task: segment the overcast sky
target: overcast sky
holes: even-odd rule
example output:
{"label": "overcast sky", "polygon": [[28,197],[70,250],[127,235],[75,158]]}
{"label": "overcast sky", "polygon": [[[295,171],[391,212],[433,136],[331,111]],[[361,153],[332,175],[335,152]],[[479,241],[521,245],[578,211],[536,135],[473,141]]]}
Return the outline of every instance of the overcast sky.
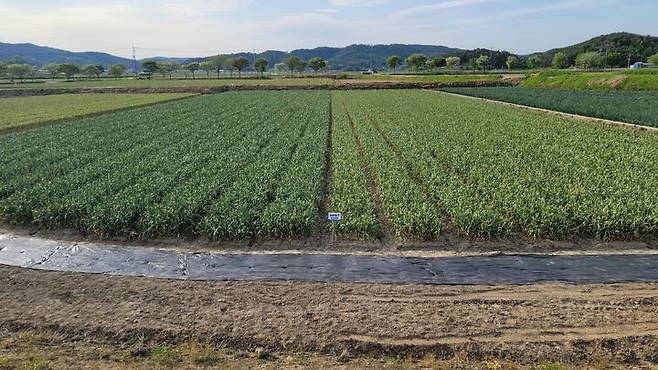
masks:
{"label": "overcast sky", "polygon": [[267,49],[288,50],[321,46],[344,46],[356,43],[413,43],[442,45],[464,48],[483,47],[508,50],[524,54],[572,44],[600,34],[619,31],[658,35],[658,0],[410,0],[406,1],[380,0],[294,0],[286,1],[264,0],[171,0],[153,1],[114,0],[92,1],[66,0],[0,0],[0,41],[16,43],[27,42],[75,51],[105,51],[116,55],[129,56],[131,44],[138,47],[138,58],[160,55],[175,56],[197,56],[255,49],[260,52]]}

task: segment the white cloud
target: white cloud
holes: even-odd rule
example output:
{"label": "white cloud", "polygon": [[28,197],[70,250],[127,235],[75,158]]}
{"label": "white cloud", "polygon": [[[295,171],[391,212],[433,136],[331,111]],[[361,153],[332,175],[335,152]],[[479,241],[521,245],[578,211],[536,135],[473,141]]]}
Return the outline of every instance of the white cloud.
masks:
{"label": "white cloud", "polygon": [[421,14],[434,13],[450,9],[469,6],[478,4],[496,2],[501,0],[448,0],[427,5],[416,6],[398,11],[391,15],[392,18],[399,18]]}
{"label": "white cloud", "polygon": [[389,2],[389,0],[330,0],[331,6],[338,7],[368,7],[372,6],[381,5]]}
{"label": "white cloud", "polygon": [[240,10],[254,3],[254,0],[175,0],[166,2],[161,6],[163,10],[176,14],[181,14],[187,16],[193,16],[210,12],[211,13],[225,13]]}

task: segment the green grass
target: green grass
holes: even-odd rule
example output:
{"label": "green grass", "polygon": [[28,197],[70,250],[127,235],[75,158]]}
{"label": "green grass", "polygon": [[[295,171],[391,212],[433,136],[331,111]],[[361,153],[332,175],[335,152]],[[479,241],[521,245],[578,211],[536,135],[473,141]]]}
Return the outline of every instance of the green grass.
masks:
{"label": "green grass", "polygon": [[552,70],[530,75],[521,82],[521,86],[528,87],[554,88],[584,90],[618,90],[641,91],[653,91],[658,90],[658,70],[650,69],[646,70],[633,71],[589,72],[583,72]]}
{"label": "green grass", "polygon": [[[392,227],[391,233],[399,238],[433,239],[447,227],[464,235],[483,238],[509,236],[519,232],[532,237],[563,237],[573,235],[589,235],[609,239],[635,238],[658,233],[658,178],[654,175],[658,164],[658,136],[566,119],[559,117],[432,92],[407,90],[403,91],[334,92],[334,134],[345,135],[347,124],[355,127],[350,143],[341,145],[342,151],[360,147],[366,158],[333,163],[334,181],[361,184],[364,176],[371,176],[378,191],[383,213]],[[331,207],[338,212],[343,204],[352,205],[354,199],[367,198],[363,187],[332,186]],[[346,221],[354,217],[358,223],[347,225],[338,232],[348,234],[352,231],[372,230],[370,207],[364,207],[365,218],[350,205],[344,215]],[[363,175],[352,168],[361,165]],[[370,173],[364,169],[363,163],[369,163]],[[363,225],[358,222],[362,218],[368,223]]]}
{"label": "green grass", "polygon": [[100,113],[134,107],[183,98],[191,94],[64,94],[61,95],[2,98],[0,102],[0,133],[33,127],[45,123],[67,120]]}
{"label": "green grass", "polygon": [[483,88],[451,88],[443,90],[449,92],[507,102],[570,113],[649,126],[658,127],[658,91],[599,91],[577,90],[548,89],[517,87],[485,87]]}
{"label": "green grass", "polygon": [[257,235],[279,237],[307,234],[317,220],[329,125],[329,94],[325,92],[252,92],[205,96],[78,121],[73,124],[46,127],[0,137],[0,217],[6,221],[58,228],[74,228],[99,235],[206,235],[216,238],[247,238]]}

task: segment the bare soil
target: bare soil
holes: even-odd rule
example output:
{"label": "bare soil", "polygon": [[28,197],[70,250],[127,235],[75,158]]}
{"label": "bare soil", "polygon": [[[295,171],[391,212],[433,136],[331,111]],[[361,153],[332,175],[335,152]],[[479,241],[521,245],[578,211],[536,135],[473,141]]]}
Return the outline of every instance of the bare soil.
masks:
{"label": "bare soil", "polygon": [[453,87],[485,87],[516,86],[520,82],[516,77],[498,80],[467,81],[453,82],[403,82],[357,80],[344,83],[337,79],[335,83],[323,83],[303,85],[231,85],[208,87],[191,86],[171,87],[98,87],[64,88],[34,88],[0,89],[0,98],[9,97],[32,96],[63,94],[108,93],[178,93],[211,94],[229,91],[280,90],[362,90],[385,89],[433,89]]}
{"label": "bare soil", "polygon": [[658,284],[571,285],[555,284],[523,286],[454,286],[241,282],[189,282],[38,271],[0,266],[0,331],[5,337],[26,331],[54,333],[64,341],[87,341],[102,345],[123,346],[138,343],[147,347],[180,345],[188,342],[209,343],[219,348],[251,352],[260,347],[271,353],[302,352],[353,358],[386,356],[420,359],[430,356],[439,360],[463,359],[478,362],[493,359],[521,364],[552,361],[570,364],[582,364],[600,361],[638,366],[658,365]]}

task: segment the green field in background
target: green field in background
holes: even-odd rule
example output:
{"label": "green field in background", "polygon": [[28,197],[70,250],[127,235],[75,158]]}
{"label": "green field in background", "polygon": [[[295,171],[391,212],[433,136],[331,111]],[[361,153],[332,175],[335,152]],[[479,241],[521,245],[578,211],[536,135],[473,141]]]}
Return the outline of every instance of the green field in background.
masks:
{"label": "green field in background", "polygon": [[448,88],[443,90],[449,92],[507,102],[558,111],[649,126],[658,127],[658,91],[608,91],[549,89],[515,87],[478,87],[474,88]]}
{"label": "green field in background", "polygon": [[71,119],[88,115],[133,107],[182,98],[191,94],[64,94],[60,95],[2,98],[0,98],[0,133],[38,125],[42,123]]}

